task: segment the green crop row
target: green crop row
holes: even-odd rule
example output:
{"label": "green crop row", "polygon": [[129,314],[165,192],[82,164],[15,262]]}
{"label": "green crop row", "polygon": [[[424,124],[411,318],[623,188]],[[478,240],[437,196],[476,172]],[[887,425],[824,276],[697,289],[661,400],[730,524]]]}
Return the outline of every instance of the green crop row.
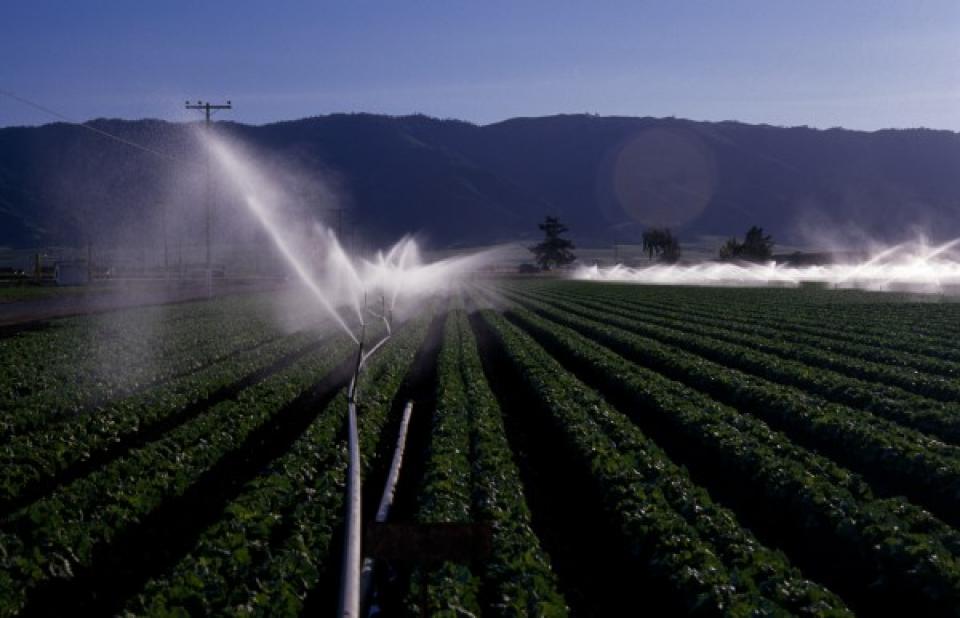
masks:
{"label": "green crop row", "polygon": [[[227,359],[241,351],[252,349],[280,336],[280,332],[258,315],[246,316],[239,313],[242,308],[256,306],[253,300],[242,302],[234,300],[235,308],[224,300],[213,303],[227,315],[201,313],[201,317],[172,320],[161,313],[162,308],[141,309],[56,323],[52,331],[26,332],[0,340],[0,408],[8,412],[0,421],[0,439],[27,432],[59,420],[71,418],[79,414],[95,413],[98,406],[144,390],[155,384],[180,377]],[[169,309],[175,316],[185,309]]]}
{"label": "green crop row", "polygon": [[830,302],[808,303],[807,298],[814,293],[803,290],[734,290],[691,288],[666,288],[662,286],[606,285],[578,282],[564,282],[549,287],[635,301],[648,300],[663,303],[682,311],[688,308],[697,308],[708,313],[722,313],[737,316],[748,324],[765,323],[779,329],[788,329],[915,353],[920,355],[960,362],[960,351],[950,344],[956,332],[943,329],[942,324],[960,322],[960,315],[945,315],[939,320],[940,328],[929,334],[924,330],[929,322],[936,322],[937,315],[957,304],[937,303],[884,303],[872,295],[865,311],[856,311],[857,305],[847,301],[849,292],[830,291],[826,295]]}
{"label": "green crop row", "polygon": [[267,376],[260,374],[273,364],[298,351],[303,352],[316,345],[317,333],[299,333],[270,343],[184,377],[106,406],[94,413],[82,414],[34,432],[15,437],[0,446],[0,504],[17,499],[25,489],[43,485],[77,464],[99,456],[110,449],[138,439],[139,435],[168,423],[189,420],[176,418],[195,405],[197,414],[203,411],[204,403],[223,389],[244,386],[244,379],[254,383]]}
{"label": "green crop row", "polygon": [[[657,298],[674,302],[680,305],[688,303],[703,303],[706,298],[719,306],[742,308],[750,315],[782,313],[789,307],[790,320],[813,325],[841,326],[848,323],[855,332],[882,335],[892,331],[899,333],[915,333],[924,340],[940,341],[945,336],[959,332],[960,304],[941,300],[937,296],[872,292],[851,290],[785,289],[765,287],[724,287],[640,286],[628,283],[602,284],[610,293],[637,298]],[[589,289],[596,282],[572,282],[571,286]]]}
{"label": "green crop row", "polygon": [[461,371],[471,412],[472,430],[471,446],[474,484],[474,509],[477,520],[492,522],[494,552],[486,564],[483,575],[486,588],[494,592],[488,596],[497,601],[488,609],[493,615],[514,616],[564,616],[566,608],[548,561],[531,526],[531,516],[524,497],[520,476],[507,440],[501,411],[486,379],[476,341],[464,314],[458,313],[456,317],[460,325],[461,339]]}
{"label": "green crop row", "polygon": [[[472,522],[471,501],[472,481],[470,455],[470,412],[460,368],[461,326],[455,315],[448,314],[437,369],[438,380],[436,406],[433,416],[426,464],[418,499],[417,521],[428,523],[447,522],[466,523]],[[446,563],[434,569],[420,568],[411,576],[410,615],[424,615],[454,617],[466,612],[479,616],[480,610],[478,597],[480,585],[479,579],[465,564]],[[422,409],[421,414],[430,412]]]}
{"label": "green crop row", "polygon": [[802,539],[823,554],[821,569],[833,560],[843,560],[848,577],[868,573],[876,588],[859,591],[864,597],[880,592],[896,599],[904,598],[933,613],[949,613],[960,604],[960,534],[927,513],[900,499],[877,499],[862,481],[823,457],[798,447],[757,419],[717,403],[702,394],[630,362],[576,331],[517,308],[507,314],[605,392],[629,402],[638,424],[655,423],[686,445],[686,449],[708,465],[713,476],[732,479],[771,514],[769,523],[786,538]]}
{"label": "green crop row", "polygon": [[[638,333],[676,344],[676,337],[695,336],[702,344],[696,351],[709,357],[709,353],[700,352],[705,346],[726,344],[724,364],[781,384],[793,386],[831,401],[859,408],[954,444],[960,443],[960,395],[946,403],[903,390],[902,386],[912,375],[918,377],[914,391],[929,391],[932,383],[912,372],[884,367],[882,371],[868,362],[844,361],[833,354],[726,329],[701,326],[699,320],[684,319],[679,316],[664,318],[635,309],[623,309],[617,302],[597,301],[552,294],[536,294],[537,298],[550,302],[575,302],[586,315],[601,311],[607,322]],[[960,389],[953,380],[937,377],[938,398],[945,398],[948,391]],[[891,378],[895,372],[899,379]]]}
{"label": "green crop row", "polygon": [[842,601],[829,591],[803,578],[781,554],[767,549],[738,524],[732,513],[712,502],[707,494],[693,483],[682,468],[675,465],[624,416],[610,407],[601,397],[574,378],[533,341],[492,311],[483,311],[482,316],[506,356],[506,361],[547,409],[557,430],[564,436],[567,449],[588,468],[599,489],[605,509],[617,525],[629,555],[649,573],[667,583],[689,611],[735,615],[785,613],[840,615],[848,613]]}
{"label": "green crop row", "polygon": [[711,310],[703,309],[699,311],[686,305],[679,307],[657,302],[632,300],[602,293],[575,292],[558,288],[546,288],[541,292],[574,300],[609,303],[612,308],[648,317],[652,320],[689,320],[698,327],[728,333],[735,332],[751,340],[759,340],[776,352],[787,351],[813,364],[865,379],[878,379],[890,384],[900,384],[909,391],[923,386],[933,397],[942,392],[945,400],[952,400],[957,391],[956,384],[948,380],[960,375],[960,364],[944,360],[849,343],[839,343],[830,336],[792,333],[774,325],[765,326],[757,321],[738,319],[737,311],[720,307]]}
{"label": "green crop row", "polygon": [[[704,328],[718,328],[725,333],[735,332],[752,340],[759,340],[778,353],[786,351],[810,364],[824,367],[865,379],[878,379],[913,391],[949,401],[960,391],[949,379],[960,376],[960,363],[879,347],[839,341],[824,333],[816,335],[792,332],[784,328],[784,315],[777,315],[777,323],[765,325],[760,319],[746,320],[741,317],[737,308],[719,307],[696,309],[688,304],[677,306],[661,301],[630,299],[619,294],[608,294],[601,290],[579,292],[559,287],[543,288],[545,293],[558,294],[571,300],[578,299],[608,303],[613,307],[641,314],[653,320],[675,320],[682,318]],[[782,307],[779,314],[786,313]]]}
{"label": "green crop row", "polygon": [[[263,473],[245,485],[240,495],[227,506],[221,519],[202,534],[192,550],[165,575],[153,578],[127,605],[128,615],[218,614],[299,615],[308,592],[329,570],[338,557],[330,555],[333,531],[341,522],[347,460],[344,427],[347,405],[345,391],[340,392],[284,455],[270,464]],[[361,446],[368,458],[394,397],[417,348],[424,339],[430,313],[401,328],[387,344],[371,358],[361,378],[360,427],[362,431]]]}
{"label": "green crop row", "polygon": [[223,402],[156,441],[152,442],[69,484],[13,514],[3,522],[4,533],[0,534],[0,615],[10,615],[22,607],[32,589],[59,580],[70,580],[75,571],[97,567],[92,562],[95,551],[133,530],[144,517],[166,501],[180,496],[225,455],[241,446],[246,438],[263,425],[278,411],[304,393],[348,354],[352,347],[350,340],[342,334],[293,365],[258,384],[242,391],[234,399]]}
{"label": "green crop row", "polygon": [[[557,302],[547,305],[525,296],[517,299],[554,321],[574,328],[605,345],[672,378],[690,385],[712,396],[756,415],[800,442],[845,463],[873,479],[878,479],[954,522],[960,512],[960,459],[957,448],[865,412],[826,402],[795,388],[772,383],[761,377],[746,374],[730,367],[749,363],[759,375],[777,375],[785,372],[776,358],[766,359],[767,365],[754,362],[743,348],[634,322],[626,330],[610,324],[620,324],[619,318],[601,311],[585,310],[569,303]],[[635,332],[652,335],[643,338]]]}
{"label": "green crop row", "polygon": [[[457,615],[462,610],[478,613],[478,597],[482,588],[492,604],[484,608],[489,615],[510,616],[564,616],[567,611],[548,561],[532,529],[519,475],[506,436],[500,409],[486,381],[476,343],[464,310],[456,309],[449,314],[438,369],[438,398],[431,444],[431,455],[422,493],[420,518],[424,521],[474,521],[490,523],[492,530],[492,553],[475,575],[467,567],[449,564],[414,578],[411,594],[410,612],[417,615],[424,609],[431,615]],[[427,577],[427,607],[421,607],[420,577]]]}
{"label": "green crop row", "polygon": [[545,289],[553,292],[616,303],[620,306],[664,317],[692,317],[696,322],[716,326],[725,326],[731,330],[764,336],[770,340],[789,341],[814,347],[851,358],[871,360],[898,367],[910,368],[926,373],[953,378],[960,376],[960,362],[939,358],[946,349],[955,351],[952,346],[928,347],[913,345],[914,337],[910,335],[875,337],[854,334],[822,324],[818,326],[806,326],[791,323],[788,319],[791,313],[789,304],[777,310],[753,314],[748,318],[744,307],[719,306],[715,304],[686,302],[678,305],[662,299],[650,298],[633,298],[624,294],[608,294],[605,289],[581,290],[569,290],[564,287],[555,286]]}

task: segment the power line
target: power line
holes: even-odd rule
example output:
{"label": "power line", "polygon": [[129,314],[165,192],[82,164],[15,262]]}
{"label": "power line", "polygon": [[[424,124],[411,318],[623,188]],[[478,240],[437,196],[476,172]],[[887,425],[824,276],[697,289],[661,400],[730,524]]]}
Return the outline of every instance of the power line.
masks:
{"label": "power line", "polygon": [[171,161],[178,161],[176,157],[137,143],[127,139],[97,128],[88,124],[79,122],[45,106],[25,98],[7,90],[0,89],[0,94],[68,123],[74,125],[84,128],[107,138],[137,149]]}

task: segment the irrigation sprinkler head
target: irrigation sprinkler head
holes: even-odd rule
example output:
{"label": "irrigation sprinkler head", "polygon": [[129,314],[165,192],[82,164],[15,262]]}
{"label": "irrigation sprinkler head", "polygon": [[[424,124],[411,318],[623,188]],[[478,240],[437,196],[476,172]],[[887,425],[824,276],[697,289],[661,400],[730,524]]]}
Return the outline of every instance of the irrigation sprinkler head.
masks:
{"label": "irrigation sprinkler head", "polygon": [[365,338],[365,324],[361,324],[360,336],[358,339],[358,350],[355,365],[348,395],[348,401],[355,405],[360,373],[362,368],[364,348]]}
{"label": "irrigation sprinkler head", "polygon": [[[381,295],[381,310],[369,313],[377,320],[383,320],[389,336],[394,314],[404,316],[405,311],[415,310],[417,300],[448,291],[460,276],[493,259],[495,254],[493,250],[428,262],[424,260],[414,239],[406,235],[385,253],[381,251],[372,259],[346,253],[335,232],[318,223],[303,231],[299,215],[292,220],[286,210],[297,198],[257,168],[256,159],[238,143],[225,136],[209,132],[198,132],[198,137],[210,156],[210,160],[229,182],[228,187],[264,231],[293,275],[309,292],[320,310],[330,316],[341,330],[358,344],[356,323],[363,325],[370,320],[367,315],[369,294]],[[356,311],[357,323],[347,316],[349,311]]]}

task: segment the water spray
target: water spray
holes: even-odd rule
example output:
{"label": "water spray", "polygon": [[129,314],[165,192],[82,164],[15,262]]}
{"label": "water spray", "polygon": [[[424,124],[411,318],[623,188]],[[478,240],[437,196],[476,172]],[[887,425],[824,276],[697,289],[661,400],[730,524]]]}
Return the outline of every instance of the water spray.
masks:
{"label": "water spray", "polygon": [[[386,252],[379,252],[370,260],[347,254],[336,235],[318,225],[313,227],[314,237],[305,239],[303,225],[292,225],[281,216],[284,204],[293,201],[244,154],[224,136],[205,133],[201,138],[225,177],[231,183],[242,203],[265,231],[280,254],[317,304],[358,347],[347,394],[349,458],[346,493],[346,517],[340,600],[340,616],[358,617],[361,606],[361,528],[362,524],[361,495],[361,466],[357,412],[361,396],[359,384],[365,364],[392,336],[394,319],[415,308],[412,303],[419,299],[450,291],[462,276],[496,257],[499,253],[493,250],[426,263],[421,260],[419,248],[412,237],[404,237]],[[374,345],[368,345],[368,315],[383,322],[386,334]],[[368,294],[380,294],[379,312],[368,306]],[[356,322],[340,313],[351,309],[355,312]],[[359,325],[356,333],[349,323]]]}
{"label": "water spray", "polygon": [[851,263],[839,263],[811,266],[794,266],[772,262],[758,264],[722,262],[707,262],[685,265],[657,265],[641,268],[632,268],[619,264],[609,268],[582,267],[573,274],[574,279],[638,283],[644,284],[761,287],[773,285],[780,287],[798,287],[805,284],[813,284],[834,289],[861,289],[873,291],[899,291],[944,294],[960,294],[960,238],[933,247],[923,239],[894,245],[876,253],[864,261]]}

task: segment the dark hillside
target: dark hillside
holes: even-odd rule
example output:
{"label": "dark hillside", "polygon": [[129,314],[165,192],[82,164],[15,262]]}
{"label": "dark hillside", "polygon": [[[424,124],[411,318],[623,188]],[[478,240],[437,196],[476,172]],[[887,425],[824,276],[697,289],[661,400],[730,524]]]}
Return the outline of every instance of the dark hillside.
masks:
{"label": "dark hillside", "polygon": [[[669,224],[684,237],[739,234],[749,225],[760,224],[782,242],[826,243],[819,230],[838,236],[893,240],[911,234],[916,226],[942,239],[960,236],[960,135],[923,129],[861,132],[663,119],[574,115],[514,119],[486,126],[420,116],[390,117],[365,114],[338,114],[260,126],[226,123],[219,125],[265,152],[296,162],[297,168],[326,177],[349,212],[349,218],[366,240],[381,244],[409,232],[420,233],[435,247],[467,246],[536,236],[535,223],[549,212],[562,217],[581,246],[637,241],[645,224]],[[0,129],[0,245],[77,244],[108,229],[154,225],[160,203],[184,211],[199,208],[196,188],[202,166],[189,138],[189,126],[158,121],[96,120],[93,125],[179,158],[176,164],[67,124]]]}

